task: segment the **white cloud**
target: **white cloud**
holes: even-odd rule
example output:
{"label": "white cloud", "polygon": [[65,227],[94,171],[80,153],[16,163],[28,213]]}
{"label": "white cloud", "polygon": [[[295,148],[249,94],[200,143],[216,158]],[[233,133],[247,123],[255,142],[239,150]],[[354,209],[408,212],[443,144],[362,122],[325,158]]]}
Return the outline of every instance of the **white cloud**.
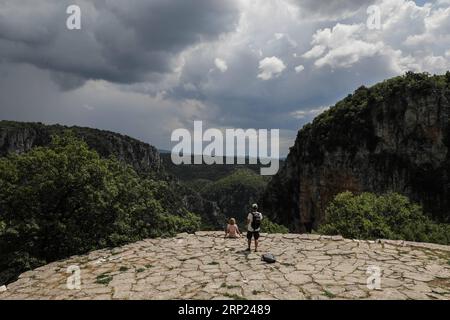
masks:
{"label": "white cloud", "polygon": [[371,57],[381,52],[385,46],[380,41],[374,42],[365,41],[363,36],[366,31],[364,24],[352,24],[350,25],[338,23],[332,29],[328,28],[318,30],[313,36],[312,49],[307,52],[302,56],[305,58],[317,58],[314,64],[318,68],[328,65],[333,68],[346,67],[350,67],[364,57]]}
{"label": "white cloud", "polygon": [[318,68],[328,66],[335,70],[342,68],[353,68],[364,59],[365,65],[370,64],[371,60],[385,61],[385,65],[389,67],[392,73],[399,74],[409,70],[418,72],[425,71],[432,73],[441,73],[450,68],[450,62],[447,55],[441,53],[443,48],[450,46],[450,8],[433,7],[432,3],[420,7],[411,1],[401,0],[378,0],[378,4],[382,13],[382,30],[369,30],[361,16],[361,21],[338,22],[333,26],[316,30],[312,37],[311,48],[304,53],[302,57],[309,60],[313,60],[313,64]]}
{"label": "white cloud", "polygon": [[298,73],[302,72],[305,68],[303,65],[299,65],[295,67],[295,72]]}
{"label": "white cloud", "polygon": [[309,119],[313,118],[323,112],[329,109],[329,107],[321,106],[319,107],[307,110],[297,110],[293,112],[290,113],[290,115],[297,119]]}
{"label": "white cloud", "polygon": [[298,46],[298,43],[294,40],[292,38],[289,34],[281,33],[275,33],[274,36],[275,40],[279,41],[285,39],[289,45],[295,48]]}
{"label": "white cloud", "polygon": [[259,79],[266,80],[272,79],[273,77],[277,77],[284,71],[286,67],[283,61],[280,59],[274,56],[270,57],[267,57],[263,59],[259,62],[259,68],[261,71],[257,76]]}
{"label": "white cloud", "polygon": [[284,34],[282,33],[275,33],[274,35],[276,40],[281,40],[284,36]]}
{"label": "white cloud", "polygon": [[228,69],[228,67],[226,61],[223,60],[219,58],[217,58],[214,61],[216,67],[218,67],[216,68],[222,72],[226,72]]}
{"label": "white cloud", "polygon": [[308,59],[321,57],[320,56],[325,52],[326,48],[326,47],[322,45],[315,45],[308,51],[302,55],[302,57]]}

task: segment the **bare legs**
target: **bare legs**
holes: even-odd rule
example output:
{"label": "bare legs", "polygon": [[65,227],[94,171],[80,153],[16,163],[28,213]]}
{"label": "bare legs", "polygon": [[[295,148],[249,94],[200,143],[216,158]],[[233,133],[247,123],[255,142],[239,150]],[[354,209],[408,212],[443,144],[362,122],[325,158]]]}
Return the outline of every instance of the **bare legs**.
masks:
{"label": "bare legs", "polygon": [[[255,239],[254,242],[255,240],[255,252],[259,251],[258,250],[258,240]],[[251,251],[251,239],[249,239],[248,242],[248,247],[247,251]]]}

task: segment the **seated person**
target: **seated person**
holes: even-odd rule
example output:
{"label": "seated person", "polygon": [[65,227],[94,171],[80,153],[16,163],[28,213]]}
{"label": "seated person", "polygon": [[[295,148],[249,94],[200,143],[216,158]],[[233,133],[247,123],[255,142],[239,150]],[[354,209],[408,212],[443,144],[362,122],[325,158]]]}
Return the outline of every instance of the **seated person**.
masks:
{"label": "seated person", "polygon": [[232,238],[240,238],[241,236],[241,234],[234,218],[230,218],[229,222],[225,231],[225,237]]}

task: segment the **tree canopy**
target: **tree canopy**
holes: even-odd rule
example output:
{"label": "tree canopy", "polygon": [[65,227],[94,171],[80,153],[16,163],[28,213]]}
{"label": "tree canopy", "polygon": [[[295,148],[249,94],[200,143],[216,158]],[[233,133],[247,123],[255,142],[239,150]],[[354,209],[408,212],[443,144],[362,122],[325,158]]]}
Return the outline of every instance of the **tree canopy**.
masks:
{"label": "tree canopy", "polygon": [[432,242],[444,244],[450,244],[450,226],[446,224],[439,224],[433,221],[423,213],[422,207],[417,204],[413,203],[406,197],[397,193],[389,193],[378,196],[372,193],[363,193],[359,195],[355,195],[350,192],[344,192],[337,195],[331,203],[327,206],[326,212],[325,223],[319,227],[319,232],[325,234],[339,234],[347,238],[366,239],[397,239],[422,242]]}

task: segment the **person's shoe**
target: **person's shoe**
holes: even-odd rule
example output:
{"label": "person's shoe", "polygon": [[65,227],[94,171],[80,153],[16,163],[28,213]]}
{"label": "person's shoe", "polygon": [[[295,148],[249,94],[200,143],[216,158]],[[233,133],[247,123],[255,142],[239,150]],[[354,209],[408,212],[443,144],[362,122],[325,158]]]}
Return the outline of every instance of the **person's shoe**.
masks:
{"label": "person's shoe", "polygon": [[254,251],[255,253],[259,251],[257,250],[256,248]]}
{"label": "person's shoe", "polygon": [[252,249],[248,248],[244,251],[252,251],[250,250]]}

